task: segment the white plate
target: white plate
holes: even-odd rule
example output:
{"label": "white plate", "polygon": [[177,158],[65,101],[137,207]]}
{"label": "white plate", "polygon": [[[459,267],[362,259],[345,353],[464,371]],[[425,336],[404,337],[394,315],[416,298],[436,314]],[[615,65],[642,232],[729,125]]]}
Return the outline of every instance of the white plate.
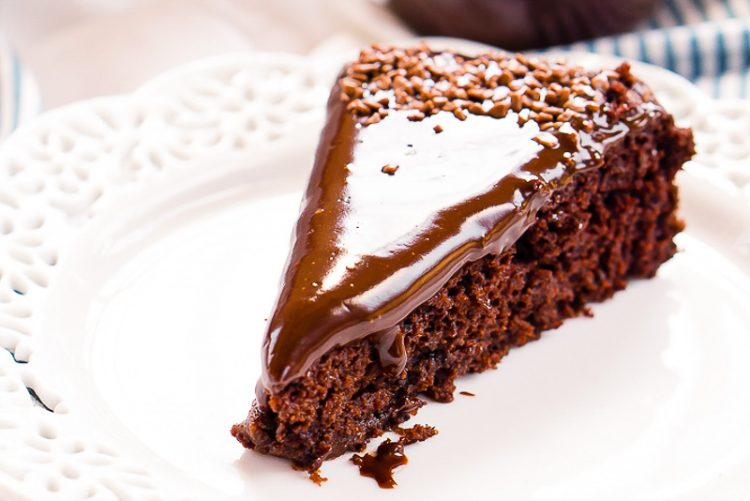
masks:
{"label": "white plate", "polygon": [[[681,123],[695,127],[701,154],[680,177],[687,231],[679,237],[680,254],[663,266],[655,280],[637,282],[611,300],[594,307],[595,319],[574,319],[537,342],[515,351],[495,371],[459,379],[458,388],[478,394],[474,399],[458,395],[452,405],[428,404],[413,421],[436,425],[440,435],[406,450],[411,463],[396,472],[397,490],[384,493],[343,457],[323,465],[329,481],[320,488],[282,461],[243,451],[227,430],[248,411],[259,370],[259,350],[264,320],[271,306],[322,118],[322,108],[336,64],[286,56],[242,56],[191,65],[156,80],[133,95],[81,103],[49,113],[17,132],[0,152],[0,226],[4,243],[0,253],[0,345],[28,364],[16,363],[6,351],[0,352],[0,498],[273,500],[415,499],[652,500],[734,500],[750,490],[750,242],[749,142],[750,104],[711,102],[684,80],[656,68],[638,67]],[[35,403],[26,388],[32,388],[52,413]]]}

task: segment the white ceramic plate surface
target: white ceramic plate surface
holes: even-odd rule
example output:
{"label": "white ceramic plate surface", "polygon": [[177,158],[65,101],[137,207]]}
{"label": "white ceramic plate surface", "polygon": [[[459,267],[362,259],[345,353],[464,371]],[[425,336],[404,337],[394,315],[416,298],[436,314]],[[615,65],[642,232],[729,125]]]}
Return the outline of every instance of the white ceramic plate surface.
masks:
{"label": "white ceramic plate surface", "polygon": [[[372,500],[376,499],[683,500],[736,500],[750,492],[750,190],[749,104],[712,102],[682,79],[657,68],[637,67],[680,122],[695,128],[700,154],[680,176],[682,211],[689,228],[677,239],[681,252],[650,281],[637,281],[610,301],[594,306],[594,318],[573,319],[541,340],[511,353],[495,371],[459,379],[458,388],[477,394],[474,398],[458,395],[451,405],[430,403],[411,421],[436,425],[440,435],[406,449],[410,464],[396,471],[397,489],[387,493],[359,474],[346,456],[325,464],[322,473],[330,480],[320,488],[279,460],[243,451],[227,430],[245,416],[260,369],[259,352],[264,323],[272,304],[321,123],[326,95],[336,62],[264,55],[229,57],[185,67],[154,81],[133,95],[80,103],[44,115],[15,134],[0,152],[0,227],[4,243],[0,251],[0,347],[0,423],[0,498],[17,499]],[[591,64],[610,64],[594,56],[585,56]]]}

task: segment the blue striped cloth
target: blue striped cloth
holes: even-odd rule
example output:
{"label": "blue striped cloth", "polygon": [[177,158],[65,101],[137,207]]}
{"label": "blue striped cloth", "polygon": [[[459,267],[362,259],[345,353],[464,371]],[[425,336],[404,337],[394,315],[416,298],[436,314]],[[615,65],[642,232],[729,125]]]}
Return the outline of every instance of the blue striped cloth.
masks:
{"label": "blue striped cloth", "polygon": [[667,68],[688,78],[712,96],[724,98],[750,98],[750,0],[663,0],[653,17],[640,25],[634,32],[565,46],[564,50],[587,51],[608,54],[640,60]]}
{"label": "blue striped cloth", "polygon": [[28,73],[22,66],[16,52],[11,49],[4,41],[0,39],[0,140],[4,138],[21,124],[39,112],[40,108],[40,101],[38,89],[34,81]]}

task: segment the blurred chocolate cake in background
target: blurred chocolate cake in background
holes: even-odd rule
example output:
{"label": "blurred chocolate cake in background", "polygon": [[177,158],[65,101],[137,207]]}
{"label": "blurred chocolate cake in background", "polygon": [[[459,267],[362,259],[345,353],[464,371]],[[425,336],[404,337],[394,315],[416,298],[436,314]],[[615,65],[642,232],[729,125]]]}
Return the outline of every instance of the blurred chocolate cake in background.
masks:
{"label": "blurred chocolate cake in background", "polygon": [[389,5],[392,10],[421,35],[437,35],[464,38],[486,43],[510,50],[519,50],[563,44],[628,31],[652,13],[659,0],[619,0],[615,1],[599,0],[389,0]]}

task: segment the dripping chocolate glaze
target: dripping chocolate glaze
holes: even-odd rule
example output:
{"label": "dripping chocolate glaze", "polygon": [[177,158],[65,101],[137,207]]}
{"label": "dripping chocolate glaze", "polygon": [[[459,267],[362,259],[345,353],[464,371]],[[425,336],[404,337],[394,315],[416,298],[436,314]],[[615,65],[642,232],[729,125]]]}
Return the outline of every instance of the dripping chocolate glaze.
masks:
{"label": "dripping chocolate glaze", "polygon": [[361,475],[375,479],[380,488],[393,488],[397,485],[393,477],[393,473],[395,469],[408,463],[408,459],[404,452],[404,443],[403,438],[393,443],[390,439],[386,439],[383,443],[381,443],[374,454],[355,455],[350,459],[359,467]]}
{"label": "dripping chocolate glaze", "polygon": [[[274,393],[306,373],[313,363],[331,349],[371,335],[377,341],[382,364],[400,372],[406,364],[403,334],[397,326],[411,311],[434,295],[463,264],[509,248],[535,220],[536,214],[558,187],[568,182],[575,172],[600,167],[607,145],[644,124],[648,115],[662,112],[658,104],[645,102],[626,119],[610,122],[605,113],[591,113],[592,125],[587,133],[573,121],[547,134],[554,140],[537,143],[538,123],[522,120],[513,112],[501,118],[468,114],[462,120],[452,113],[441,112],[412,121],[409,110],[393,110],[381,120],[366,126],[348,109],[336,85],[329,101],[327,122],[319,144],[276,308],[269,322],[263,349],[264,372],[256,393],[262,406],[267,392]],[[385,165],[398,166],[395,172],[384,173]]]}
{"label": "dripping chocolate glaze", "polygon": [[395,442],[387,439],[380,444],[374,453],[352,456],[351,461],[358,466],[361,475],[375,479],[381,488],[392,488],[397,485],[393,477],[393,473],[396,468],[409,463],[404,451],[405,446],[426,440],[438,433],[434,427],[427,425],[418,425],[405,429],[397,427],[393,430],[401,437]]}

